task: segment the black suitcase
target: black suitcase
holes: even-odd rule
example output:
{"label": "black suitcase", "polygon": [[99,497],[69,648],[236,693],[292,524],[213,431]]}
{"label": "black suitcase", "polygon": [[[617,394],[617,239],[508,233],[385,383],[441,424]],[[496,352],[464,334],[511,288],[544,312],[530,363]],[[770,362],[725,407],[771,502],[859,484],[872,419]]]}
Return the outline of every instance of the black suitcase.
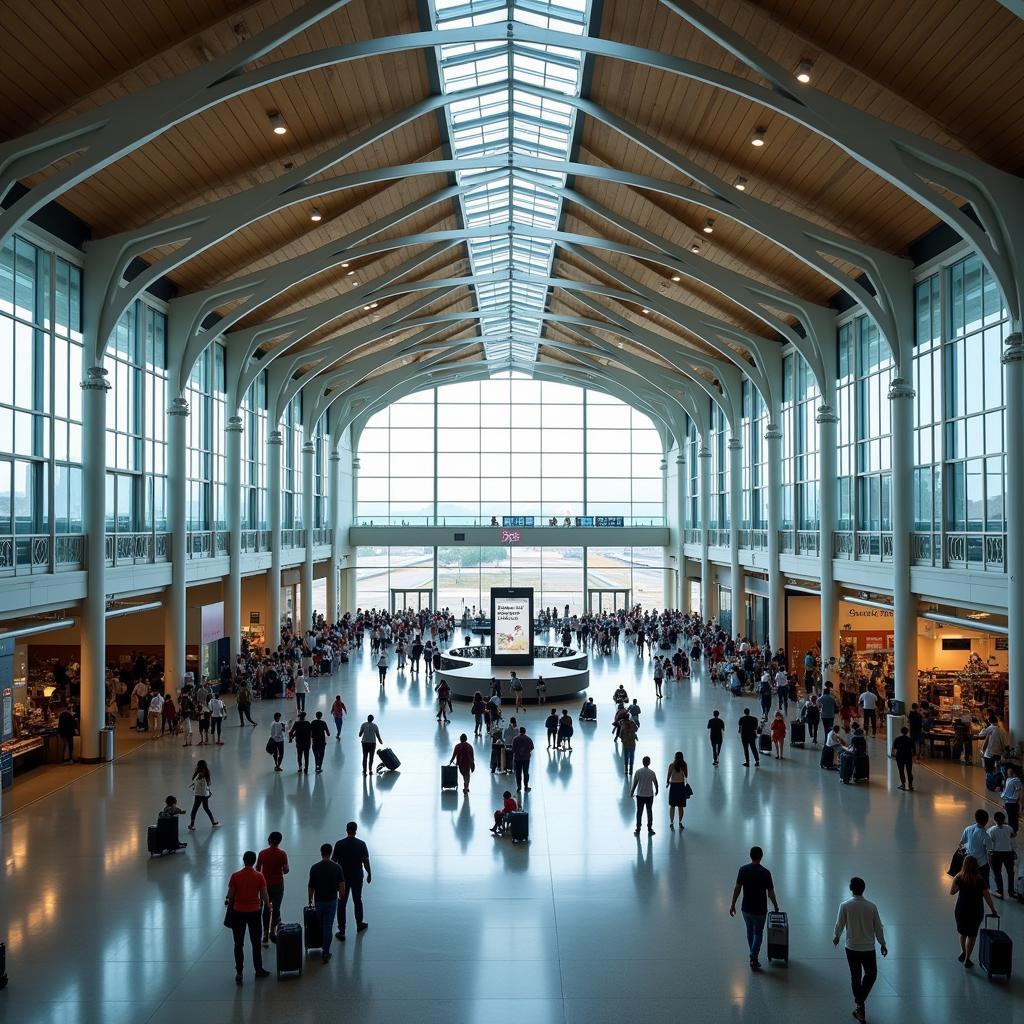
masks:
{"label": "black suitcase", "polygon": [[301,976],[303,969],[303,939],[301,926],[297,923],[283,924],[278,925],[276,940],[276,971],[278,978],[284,973],[297,973]]}
{"label": "black suitcase", "polygon": [[801,721],[794,721],[790,723],[790,745],[803,745],[805,742],[805,723]]}
{"label": "black suitcase", "polygon": [[394,753],[391,748],[381,748],[377,753],[379,761],[377,768],[378,773],[387,770],[392,771],[397,770],[400,766],[400,761]]}
{"label": "black suitcase", "polygon": [[839,762],[839,773],[840,781],[845,784],[851,783],[854,779],[854,769],[856,760],[856,756],[852,751],[844,750],[840,753]]}
{"label": "black suitcase", "polygon": [[821,751],[820,762],[820,767],[824,769],[833,769],[835,766],[835,759],[834,748],[829,746],[824,746]]}
{"label": "black suitcase", "polygon": [[779,961],[788,965],[789,949],[788,918],[786,912],[769,912],[767,919],[767,929],[766,956],[768,961]]}
{"label": "black suitcase", "polygon": [[147,847],[150,857],[161,855],[163,851],[160,844],[160,838],[157,827],[153,826],[149,826],[147,830]]}
{"label": "black suitcase", "polygon": [[758,748],[760,753],[770,754],[772,751],[772,743],[770,734],[766,732],[761,732],[758,737]]}
{"label": "black suitcase", "polygon": [[524,842],[528,841],[529,837],[529,817],[528,812],[522,811],[514,811],[507,814],[507,819],[510,835],[513,843]]}
{"label": "black suitcase", "polygon": [[6,970],[6,947],[4,943],[0,943],[0,990],[4,989],[7,985],[8,981]]}
{"label": "black suitcase", "polygon": [[322,950],[323,935],[319,916],[314,908],[307,906],[303,912],[303,928],[304,948],[307,953],[312,950]]}
{"label": "black suitcase", "polygon": [[441,766],[441,789],[458,789],[458,769],[456,765],[446,764]]}
{"label": "black suitcase", "polygon": [[1012,964],[1012,940],[1006,933],[998,928],[999,915],[986,915],[985,922],[986,926],[990,918],[995,918],[996,928],[983,927],[980,931],[978,945],[978,961],[990,981],[995,974],[1010,978]]}
{"label": "black suitcase", "polygon": [[870,771],[870,764],[869,755],[865,754],[856,754],[854,762],[854,781],[865,781],[869,779]]}

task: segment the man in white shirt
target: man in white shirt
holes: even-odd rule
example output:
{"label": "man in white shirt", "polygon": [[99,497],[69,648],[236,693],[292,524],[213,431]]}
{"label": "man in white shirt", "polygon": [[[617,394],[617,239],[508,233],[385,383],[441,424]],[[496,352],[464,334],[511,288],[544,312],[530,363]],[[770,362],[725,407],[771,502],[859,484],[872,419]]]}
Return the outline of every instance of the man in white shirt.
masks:
{"label": "man in white shirt", "polygon": [[216,745],[223,745],[222,734],[222,728],[223,720],[226,714],[226,705],[219,695],[214,695],[209,702],[209,708],[211,723],[211,733],[215,738]]}
{"label": "man in white shirt", "polygon": [[1010,827],[1006,822],[1006,816],[1002,811],[994,814],[995,824],[987,830],[991,843],[991,865],[998,899],[1004,898],[1003,871],[1005,871],[1010,899],[1015,898],[1014,859],[1013,834]]}
{"label": "man in white shirt", "polygon": [[987,831],[989,819],[988,812],[983,809],[978,809],[975,813],[975,824],[969,826],[963,831],[960,842],[965,851],[966,855],[975,857],[978,862],[979,870],[983,877],[987,888],[990,884],[990,875],[989,856],[992,850],[992,841]]}
{"label": "man in white shirt", "polygon": [[1006,766],[1006,776],[1001,795],[1005,810],[1008,824],[1013,836],[1016,837],[1019,825],[1019,817],[1022,786],[1019,770],[1016,766]]}
{"label": "man in white shirt", "polygon": [[877,735],[877,715],[878,697],[872,690],[867,690],[859,695],[858,702],[863,711],[864,729],[865,735],[870,730],[873,736]]}
{"label": "man in white shirt", "polygon": [[851,898],[840,904],[834,931],[833,944],[837,947],[844,930],[846,934],[845,950],[851,975],[851,986],[855,1003],[853,1016],[862,1023],[866,1020],[865,1003],[877,978],[875,946],[877,940],[883,958],[887,956],[887,951],[882,924],[875,904],[864,899],[865,881],[858,877],[852,877],[849,884]]}
{"label": "man in white shirt", "polygon": [[151,697],[148,709],[149,725],[149,729],[152,734],[150,739],[155,740],[159,738],[163,704],[163,696],[158,692],[154,692]]}
{"label": "man in white shirt", "polygon": [[650,768],[651,758],[645,755],[642,763],[642,767],[634,773],[630,794],[631,798],[635,795],[637,802],[636,827],[634,835],[639,836],[644,808],[647,812],[648,832],[651,836],[655,835],[652,818],[654,797],[659,793],[658,775]]}

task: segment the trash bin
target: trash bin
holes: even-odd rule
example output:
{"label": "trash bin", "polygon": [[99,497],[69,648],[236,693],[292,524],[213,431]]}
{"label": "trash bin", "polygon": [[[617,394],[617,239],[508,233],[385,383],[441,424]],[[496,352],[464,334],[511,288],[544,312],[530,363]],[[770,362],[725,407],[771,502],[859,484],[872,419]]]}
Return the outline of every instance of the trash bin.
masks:
{"label": "trash bin", "polygon": [[100,760],[103,762],[113,762],[115,753],[115,732],[113,727],[106,727],[100,730]]}
{"label": "trash bin", "polygon": [[895,740],[901,733],[901,731],[905,724],[905,716],[901,714],[889,714],[887,717],[887,739],[888,743],[887,752],[887,756],[891,757],[893,744]]}

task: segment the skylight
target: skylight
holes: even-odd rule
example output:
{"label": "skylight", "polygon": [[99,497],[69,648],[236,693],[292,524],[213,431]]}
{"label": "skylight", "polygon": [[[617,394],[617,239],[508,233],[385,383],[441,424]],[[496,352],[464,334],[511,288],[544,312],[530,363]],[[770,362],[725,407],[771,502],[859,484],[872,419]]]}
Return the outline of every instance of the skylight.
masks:
{"label": "skylight", "polygon": [[[584,55],[578,50],[512,41],[443,45],[437,51],[442,91],[455,99],[446,107],[450,142],[454,158],[527,156],[558,162],[569,160],[576,110],[557,96],[579,96]],[[492,228],[493,234],[468,241],[473,276],[498,279],[476,284],[475,291],[486,358],[493,366],[531,371],[537,356],[537,338],[542,330],[547,287],[524,281],[523,277],[550,277],[555,244],[516,233],[518,229],[558,229],[562,201],[553,191],[565,185],[564,173],[534,167],[525,172],[513,165],[497,180],[492,169],[459,171],[457,181],[466,188],[460,200],[466,228]],[[587,33],[591,0],[430,0],[434,25],[439,31],[511,22],[578,36]],[[492,85],[494,91],[459,100],[458,93]],[[524,89],[550,91],[551,97]]]}

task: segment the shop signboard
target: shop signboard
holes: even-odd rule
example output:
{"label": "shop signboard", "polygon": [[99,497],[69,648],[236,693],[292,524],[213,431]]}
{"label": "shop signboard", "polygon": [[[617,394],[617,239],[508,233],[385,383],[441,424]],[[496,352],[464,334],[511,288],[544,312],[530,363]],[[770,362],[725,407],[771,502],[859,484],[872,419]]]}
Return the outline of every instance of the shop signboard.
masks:
{"label": "shop signboard", "polygon": [[530,665],[534,659],[534,625],[533,606],[534,588],[491,588],[491,637],[492,663],[497,666]]}

